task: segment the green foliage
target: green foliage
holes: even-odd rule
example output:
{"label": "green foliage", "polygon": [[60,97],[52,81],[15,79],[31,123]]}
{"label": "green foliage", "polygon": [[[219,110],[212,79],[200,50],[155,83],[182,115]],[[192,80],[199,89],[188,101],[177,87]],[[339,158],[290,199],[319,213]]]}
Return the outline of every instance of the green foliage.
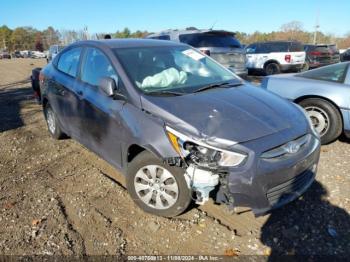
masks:
{"label": "green foliage", "polygon": [[10,29],[5,25],[4,25],[0,27],[0,49],[11,49],[11,45],[10,41],[12,33],[12,30]]}
{"label": "green foliage", "polygon": [[[87,30],[63,30],[59,31],[50,26],[41,32],[31,27],[19,27],[12,30],[5,25],[0,27],[0,50],[5,48],[10,51],[19,50],[47,50],[52,44],[67,44],[84,39],[102,39],[105,34],[99,33],[89,36]],[[308,32],[304,30],[301,22],[297,21],[292,21],[281,26],[280,30],[267,33],[256,31],[250,34],[243,32],[236,32],[236,37],[244,44],[248,44],[259,41],[288,40],[297,40],[303,43],[312,43],[314,38],[314,32]],[[317,32],[317,43],[336,43],[339,48],[350,48],[350,32],[343,37],[336,37],[331,34],[325,34],[321,32]],[[112,38],[144,38],[149,32],[137,30],[138,31],[133,32],[127,27],[121,31],[117,31],[113,34],[111,34]]]}
{"label": "green foliage", "polygon": [[131,32],[129,28],[125,27],[123,31],[117,31],[116,33],[112,34],[112,38],[141,38],[145,37],[148,33],[147,31],[142,31],[138,30],[134,32]]}

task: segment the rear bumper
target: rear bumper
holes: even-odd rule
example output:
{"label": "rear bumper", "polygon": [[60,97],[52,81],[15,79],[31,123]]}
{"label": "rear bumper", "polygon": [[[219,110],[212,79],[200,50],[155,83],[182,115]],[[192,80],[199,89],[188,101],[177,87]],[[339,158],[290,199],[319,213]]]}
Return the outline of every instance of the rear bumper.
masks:
{"label": "rear bumper", "polygon": [[280,65],[281,71],[284,72],[290,71],[293,72],[297,72],[301,70],[303,68],[304,64],[283,64],[285,65]]}
{"label": "rear bumper", "polygon": [[[224,202],[229,205],[236,206],[250,207],[256,216],[261,216],[276,208],[280,207],[294,200],[300,196],[310,187],[314,180],[316,175],[320,152],[320,143],[318,139],[313,138],[304,149],[293,156],[290,156],[279,159],[262,159],[258,157],[251,163],[249,167],[241,170],[232,171],[227,174],[223,189],[220,187],[218,194],[217,202]],[[219,201],[225,199],[226,201]]]}
{"label": "rear bumper", "polygon": [[316,68],[328,65],[334,64],[340,62],[340,60],[331,60],[327,61],[321,61],[323,62],[316,61],[308,62],[309,66],[309,68]]}

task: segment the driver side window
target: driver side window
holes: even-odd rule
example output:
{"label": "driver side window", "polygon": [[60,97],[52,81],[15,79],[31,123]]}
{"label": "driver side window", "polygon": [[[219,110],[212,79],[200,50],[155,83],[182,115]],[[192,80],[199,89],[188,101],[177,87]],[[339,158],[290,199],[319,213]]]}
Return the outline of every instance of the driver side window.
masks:
{"label": "driver side window", "polygon": [[99,85],[102,78],[106,77],[110,77],[117,81],[117,75],[112,65],[104,53],[99,50],[95,48],[88,48],[86,52],[85,58],[83,64],[81,78],[82,81],[91,85],[95,86]]}
{"label": "driver side window", "polygon": [[249,54],[254,54],[256,50],[256,45],[249,45],[246,49],[246,53]]}

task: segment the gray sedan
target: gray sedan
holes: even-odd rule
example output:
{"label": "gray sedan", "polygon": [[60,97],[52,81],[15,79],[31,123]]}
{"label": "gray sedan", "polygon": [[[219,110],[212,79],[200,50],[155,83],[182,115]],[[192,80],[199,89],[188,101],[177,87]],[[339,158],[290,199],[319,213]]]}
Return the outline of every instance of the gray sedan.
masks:
{"label": "gray sedan", "polygon": [[212,195],[217,203],[223,203],[232,207],[239,206],[250,207],[257,216],[293,201],[309,188],[315,178],[320,151],[320,141],[303,110],[277,96],[248,84],[209,57],[187,45],[167,41],[153,40],[123,40],[81,41],[66,47],[40,73],[41,100],[50,135],[58,139],[66,135],[75,139],[104,159],[125,175],[128,190],[132,198],[143,210],[158,215],[169,217],[175,216],[185,211],[193,199],[199,204],[204,204]]}
{"label": "gray sedan", "polygon": [[335,140],[344,132],[347,137],[350,137],[350,72],[349,68],[350,62],[340,63],[305,72],[296,74],[279,75],[266,77],[262,82],[262,87],[302,106],[308,113],[315,128],[321,136],[322,144],[326,144]]}

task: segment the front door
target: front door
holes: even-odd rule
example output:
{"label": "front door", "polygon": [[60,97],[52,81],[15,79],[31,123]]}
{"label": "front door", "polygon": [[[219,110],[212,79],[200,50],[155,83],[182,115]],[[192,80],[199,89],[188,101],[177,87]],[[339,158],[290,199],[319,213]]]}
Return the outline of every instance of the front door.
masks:
{"label": "front door", "polygon": [[80,128],[82,131],[81,139],[82,143],[98,154],[103,158],[115,166],[120,167],[122,162],[121,145],[121,135],[122,126],[120,114],[125,101],[117,100],[107,96],[99,87],[100,80],[104,77],[110,77],[118,81],[117,73],[112,64],[105,54],[97,48],[87,47],[82,63],[81,74],[81,78],[82,87],[80,91],[79,114],[80,112]]}

